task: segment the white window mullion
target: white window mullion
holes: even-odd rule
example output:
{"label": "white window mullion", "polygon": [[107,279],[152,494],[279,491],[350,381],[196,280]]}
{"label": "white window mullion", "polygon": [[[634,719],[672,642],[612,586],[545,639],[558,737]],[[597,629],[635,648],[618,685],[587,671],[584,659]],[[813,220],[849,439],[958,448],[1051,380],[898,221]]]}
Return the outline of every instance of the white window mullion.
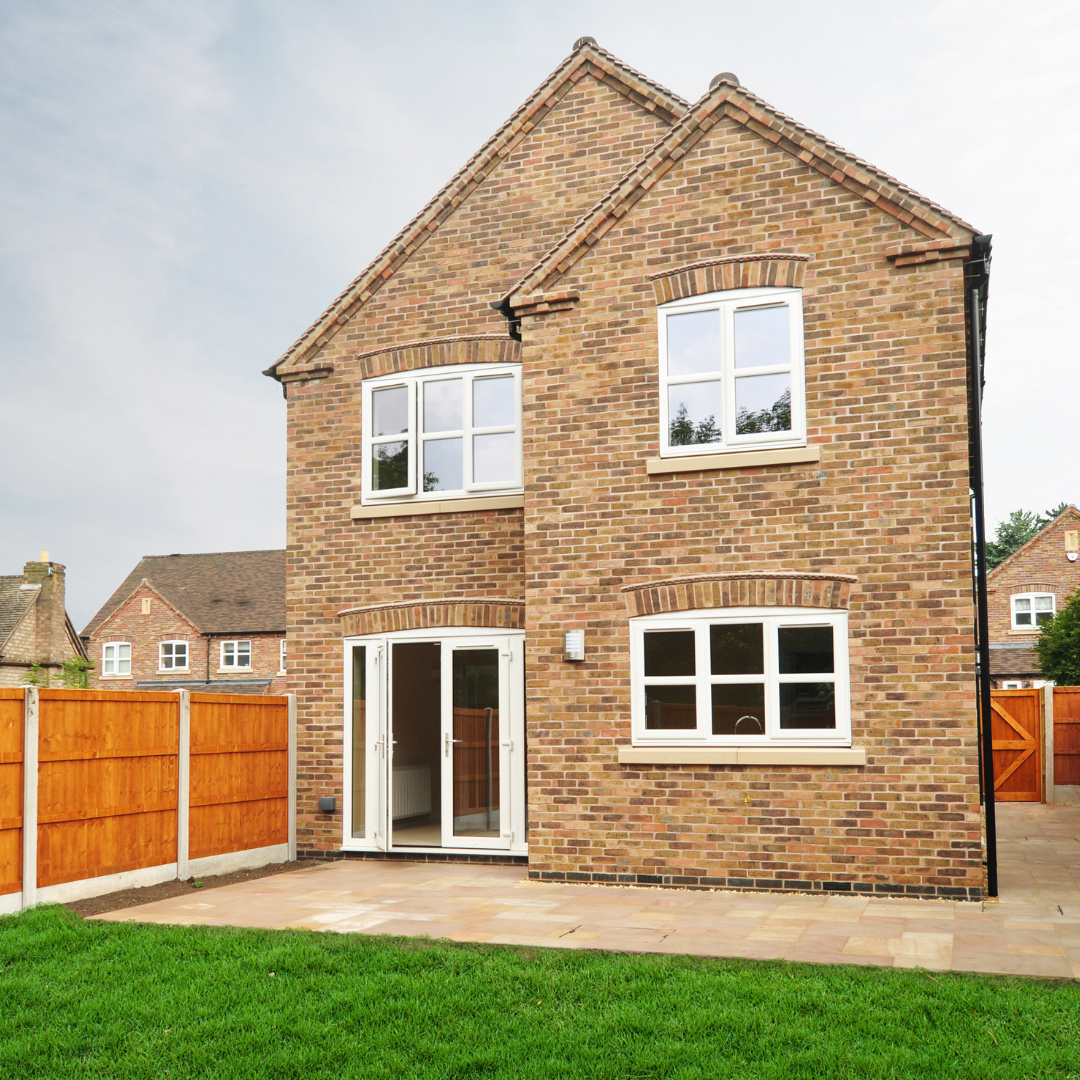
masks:
{"label": "white window mullion", "polygon": [[695,626],[695,654],[698,727],[697,734],[700,738],[708,739],[712,737],[712,709],[711,664],[709,634],[708,624]]}

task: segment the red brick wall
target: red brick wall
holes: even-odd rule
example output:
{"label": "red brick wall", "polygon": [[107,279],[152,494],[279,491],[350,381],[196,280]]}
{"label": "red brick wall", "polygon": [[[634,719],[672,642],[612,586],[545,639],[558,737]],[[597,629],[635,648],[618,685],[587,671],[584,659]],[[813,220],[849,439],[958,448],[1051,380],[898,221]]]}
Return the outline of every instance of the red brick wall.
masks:
{"label": "red brick wall", "polygon": [[317,797],[342,793],[342,627],[336,613],[345,608],[385,602],[467,596],[523,598],[524,590],[522,510],[507,510],[351,522],[348,509],[361,498],[360,396],[361,366],[356,354],[450,334],[507,334],[506,320],[489,307],[665,128],[662,120],[587,74],[320,353],[314,363],[332,362],[335,372],[326,380],[288,385],[288,607],[291,687],[298,695],[298,845],[330,851],[341,847],[341,819],[317,812]]}
{"label": "red brick wall", "polygon": [[[142,585],[113,615],[100,626],[87,647],[88,656],[95,666],[90,681],[91,689],[134,690],[140,680],[179,682],[207,679],[207,640],[181,615],[165,602],[147,585]],[[220,668],[220,640],[235,640],[214,638],[210,642],[210,680],[233,679],[273,679],[265,693],[279,694],[287,691],[285,677],[279,675],[281,634],[246,634],[241,637],[252,642],[252,670],[234,673]],[[131,678],[103,676],[103,645],[109,642],[127,642],[131,644]],[[189,669],[184,671],[159,671],[159,642],[170,640],[187,641],[189,646]],[[142,613],[142,599],[150,599],[150,614]]]}
{"label": "red brick wall", "polygon": [[[524,320],[527,523],[525,527],[531,869],[538,873],[672,875],[687,880],[843,882],[867,888],[888,883],[921,890],[982,887],[970,577],[963,277],[960,263],[897,269],[886,260],[885,249],[915,239],[902,225],[725,120],[557,286],[583,294],[576,310]],[[766,569],[832,571],[855,575],[850,604],[853,741],[870,753],[866,768],[620,767],[615,751],[630,741],[628,635],[620,585],[695,573]],[[649,274],[719,254],[775,247],[811,255],[804,286],[808,435],[821,449],[821,464],[648,477],[644,459],[658,453],[656,308]],[[563,663],[560,636],[570,626],[588,626],[591,643],[586,664]]]}

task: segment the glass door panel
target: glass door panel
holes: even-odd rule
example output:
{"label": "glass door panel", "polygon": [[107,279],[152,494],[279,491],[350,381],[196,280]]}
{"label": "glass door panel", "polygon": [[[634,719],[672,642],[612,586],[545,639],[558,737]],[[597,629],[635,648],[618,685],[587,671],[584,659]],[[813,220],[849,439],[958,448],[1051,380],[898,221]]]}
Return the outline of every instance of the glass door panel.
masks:
{"label": "glass door panel", "polygon": [[452,838],[499,838],[501,796],[500,777],[500,691],[499,650],[494,648],[480,649],[456,649],[452,651],[452,705],[451,736]]}
{"label": "glass door panel", "polygon": [[351,704],[352,746],[351,837],[356,838],[365,838],[367,802],[367,669],[367,648],[362,646],[352,648],[352,700]]}
{"label": "glass door panel", "polygon": [[442,814],[442,644],[438,642],[400,642],[392,644],[390,682],[391,721],[390,732],[391,761],[390,778],[391,841],[394,846],[438,847],[443,845]]}

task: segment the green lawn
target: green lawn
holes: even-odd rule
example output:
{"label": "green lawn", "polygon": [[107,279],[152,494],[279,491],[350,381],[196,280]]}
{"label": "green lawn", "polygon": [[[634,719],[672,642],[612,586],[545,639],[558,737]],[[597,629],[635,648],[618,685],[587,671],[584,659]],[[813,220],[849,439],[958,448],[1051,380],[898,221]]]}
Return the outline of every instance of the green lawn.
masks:
{"label": "green lawn", "polygon": [[678,1078],[936,1077],[1080,1077],[1080,984],[908,971],[460,945],[421,939],[83,922],[64,908],[48,906],[0,920],[0,1077],[99,1077],[301,1078],[528,1077]]}

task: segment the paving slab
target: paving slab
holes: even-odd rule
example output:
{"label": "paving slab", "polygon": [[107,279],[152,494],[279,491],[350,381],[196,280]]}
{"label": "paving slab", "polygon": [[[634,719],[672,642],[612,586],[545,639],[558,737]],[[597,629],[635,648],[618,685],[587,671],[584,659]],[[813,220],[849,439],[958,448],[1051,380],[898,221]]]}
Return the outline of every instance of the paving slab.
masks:
{"label": "paving slab", "polygon": [[978,902],[707,891],[529,881],[521,866],[355,860],[326,863],[289,873],[217,888],[196,899],[187,895],[94,916],[102,921],[304,929],[344,933],[416,935],[498,944],[663,953],[971,971],[1063,978],[1080,978],[1080,806],[998,804],[1000,901]]}

